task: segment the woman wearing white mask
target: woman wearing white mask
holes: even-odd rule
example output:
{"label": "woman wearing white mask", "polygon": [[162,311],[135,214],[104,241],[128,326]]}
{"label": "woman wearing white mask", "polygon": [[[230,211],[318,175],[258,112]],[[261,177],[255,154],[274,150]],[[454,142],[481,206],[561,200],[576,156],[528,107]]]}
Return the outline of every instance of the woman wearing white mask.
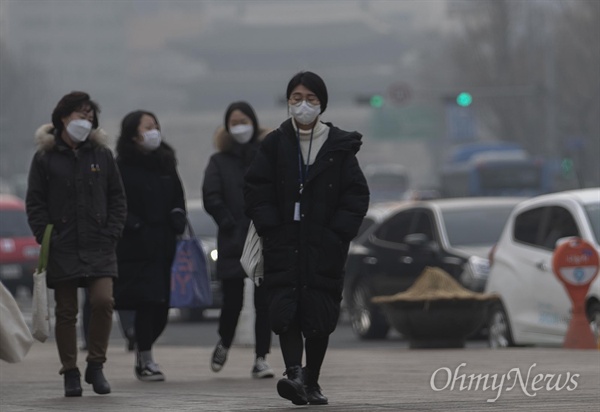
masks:
{"label": "woman wearing white mask", "polygon": [[[236,328],[243,303],[245,273],[240,263],[243,247],[250,221],[244,214],[243,189],[244,175],[256,152],[259,142],[267,131],[260,128],[254,111],[248,103],[240,101],[229,104],[224,117],[224,125],[218,129],[215,135],[215,144],[218,152],[213,154],[206,169],[203,186],[203,203],[206,210],[214,219],[218,226],[218,245],[217,276],[222,282],[223,299],[218,332],[220,337],[211,359],[211,369],[215,372],[221,371],[226,361],[229,349],[233,341]],[[266,361],[266,355],[270,352],[271,336],[264,288],[254,287],[254,304],[256,312],[255,331],[255,359],[251,374],[255,378],[265,378],[274,376],[273,372]]]}
{"label": "woman wearing white mask", "polygon": [[[263,287],[267,288],[271,327],[279,337],[287,377],[277,382],[278,395],[296,404],[328,404],[328,399],[322,393],[318,381],[328,344],[329,335],[334,331],[339,317],[345,264],[349,243],[357,233],[368,207],[369,191],[356,157],[361,144],[361,135],[356,132],[347,132],[319,119],[327,107],[328,95],[325,82],[313,72],[300,72],[291,79],[287,87],[288,106],[291,117],[265,138],[246,176],[245,195],[246,213],[252,219],[263,242],[264,272]],[[303,355],[307,366],[302,368]]]}
{"label": "woman wearing white mask", "polygon": [[113,279],[118,275],[115,248],[122,231],[126,215],[126,203],[120,176],[111,151],[106,145],[107,136],[98,126],[98,106],[85,92],[73,92],[66,95],[59,101],[52,114],[52,123],[39,128],[36,134],[37,151],[33,159],[29,175],[26,202],[29,224],[40,244],[47,226],[53,224],[47,270],[47,286],[53,290],[56,303],[55,337],[62,366],[60,373],[64,375],[65,397],[82,396],[80,373],[77,364],[77,343],[76,326],[78,310],[78,287],[86,287],[89,291],[91,311],[88,335],[89,346],[85,381],[92,384],[95,393],[108,394],[112,389],[102,373],[112,324],[113,304]]}
{"label": "woman wearing white mask", "polygon": [[117,143],[117,163],[120,169],[127,200],[127,217],[122,237],[117,249],[119,277],[115,283],[114,294],[117,309],[135,310],[135,322],[136,355],[134,371],[137,378],[142,381],[165,381],[165,376],[153,358],[152,346],[165,329],[168,320],[170,281],[170,269],[175,255],[176,237],[184,232],[186,224],[184,191],[177,170],[177,164],[174,150],[163,141],[159,123],[155,115],[146,111],[135,111],[125,116],[121,125],[121,133]]}

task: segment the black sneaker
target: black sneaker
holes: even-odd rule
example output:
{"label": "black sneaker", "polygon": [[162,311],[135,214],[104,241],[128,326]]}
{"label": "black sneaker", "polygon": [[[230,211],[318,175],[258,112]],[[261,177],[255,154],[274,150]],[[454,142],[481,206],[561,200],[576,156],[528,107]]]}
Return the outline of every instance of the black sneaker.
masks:
{"label": "black sneaker", "polygon": [[257,357],[254,364],[252,371],[252,377],[257,379],[266,378],[274,378],[274,372],[271,368],[267,362],[264,357]]}
{"label": "black sneaker", "polygon": [[211,368],[215,373],[221,370],[226,362],[229,348],[224,346],[220,340],[216,346],[213,353],[211,360]]}
{"label": "black sneaker", "polygon": [[160,371],[159,366],[153,362],[149,362],[142,366],[136,365],[135,370],[136,377],[141,381],[165,381],[165,375]]}

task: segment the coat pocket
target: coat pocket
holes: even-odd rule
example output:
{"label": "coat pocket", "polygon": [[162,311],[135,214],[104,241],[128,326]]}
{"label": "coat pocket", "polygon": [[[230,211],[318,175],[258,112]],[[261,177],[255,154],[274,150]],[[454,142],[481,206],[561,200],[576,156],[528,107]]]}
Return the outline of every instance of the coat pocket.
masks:
{"label": "coat pocket", "polygon": [[282,272],[287,271],[294,267],[297,263],[297,254],[291,241],[288,225],[284,225],[273,229],[266,233],[262,238],[263,242],[264,273]]}
{"label": "coat pocket", "polygon": [[340,278],[342,277],[346,256],[346,252],[347,248],[345,244],[336,233],[327,228],[323,228],[320,240],[320,245],[317,245],[319,249],[319,256],[318,260],[317,271],[320,275],[331,278]]}

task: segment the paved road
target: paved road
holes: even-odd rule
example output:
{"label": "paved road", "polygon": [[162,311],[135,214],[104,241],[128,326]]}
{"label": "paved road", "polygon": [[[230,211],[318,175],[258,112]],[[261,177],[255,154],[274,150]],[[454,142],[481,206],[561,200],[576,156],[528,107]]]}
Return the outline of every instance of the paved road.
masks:
{"label": "paved road", "polygon": [[[113,388],[113,394],[102,396],[94,394],[89,385],[84,384],[84,396],[80,398],[64,398],[55,343],[52,338],[44,344],[36,343],[24,361],[17,364],[0,363],[0,412],[59,411],[139,412],[152,411],[273,411],[325,409],[331,411],[510,411],[518,412],[582,411],[600,411],[600,352],[593,350],[579,350],[523,348],[495,351],[471,343],[464,349],[432,350],[410,350],[398,335],[386,341],[360,342],[352,336],[347,324],[342,323],[333,336],[331,347],[326,357],[320,383],[331,404],[325,407],[310,406],[296,407],[276,394],[275,384],[285,366],[278,352],[270,357],[271,364],[279,376],[275,379],[257,381],[249,378],[253,352],[251,347],[235,345],[224,369],[218,374],[211,372],[208,366],[216,334],[216,319],[198,324],[180,323],[174,315],[171,323],[155,349],[155,355],[168,379],[162,383],[148,383],[137,381],[133,373],[133,355],[124,351],[124,341],[115,327],[106,365],[106,374]],[[80,368],[85,364],[83,354],[79,359]]]}
{"label": "paved road", "polygon": [[[597,411],[600,404],[600,358],[598,352],[557,349],[516,349],[501,351],[485,349],[429,350],[413,350],[401,348],[384,348],[374,351],[351,349],[333,349],[328,352],[321,379],[323,390],[330,400],[328,407],[296,407],[278,396],[275,389],[276,379],[254,380],[250,378],[250,362],[253,356],[251,348],[234,348],[224,369],[217,375],[208,368],[211,347],[158,346],[155,351],[168,380],[164,383],[138,382],[133,375],[132,355],[114,346],[109,351],[106,373],[114,392],[106,396],[95,395],[88,384],[84,384],[84,395],[80,398],[63,398],[62,379],[57,373],[59,366],[54,342],[49,341],[43,344],[36,343],[25,360],[18,364],[0,364],[0,411],[5,412],[48,411],[108,411],[112,412],[181,411],[284,411],[292,410],[365,411],[439,411],[590,412]],[[274,356],[271,365],[278,371],[283,370],[282,360]],[[488,379],[477,384],[470,375]]]}

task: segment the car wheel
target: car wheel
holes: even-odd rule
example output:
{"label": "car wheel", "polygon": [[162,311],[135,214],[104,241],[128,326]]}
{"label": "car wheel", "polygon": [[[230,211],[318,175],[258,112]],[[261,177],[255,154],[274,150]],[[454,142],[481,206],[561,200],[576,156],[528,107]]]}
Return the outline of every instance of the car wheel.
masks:
{"label": "car wheel", "polygon": [[587,311],[587,317],[589,321],[591,329],[596,339],[600,338],[600,302],[593,302],[588,306]]}
{"label": "car wheel", "polygon": [[494,349],[510,347],[514,346],[512,335],[508,318],[502,304],[497,304],[491,307],[488,325],[488,338],[489,346]]}
{"label": "car wheel", "polygon": [[355,284],[350,295],[350,300],[349,309],[350,319],[353,331],[362,339],[382,339],[386,337],[389,330],[389,325],[380,309],[371,302],[372,294],[368,282],[363,279],[359,279]]}

